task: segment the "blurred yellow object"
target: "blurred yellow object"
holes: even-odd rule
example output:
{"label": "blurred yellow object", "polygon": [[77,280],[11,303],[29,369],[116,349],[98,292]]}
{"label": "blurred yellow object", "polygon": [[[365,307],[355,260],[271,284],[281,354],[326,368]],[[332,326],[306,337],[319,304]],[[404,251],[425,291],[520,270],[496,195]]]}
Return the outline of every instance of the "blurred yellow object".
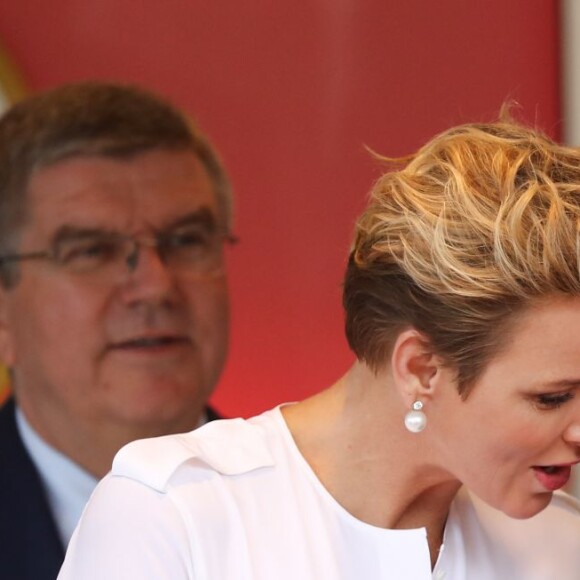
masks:
{"label": "blurred yellow object", "polygon": [[0,111],[8,106],[24,97],[28,92],[26,85],[19,71],[9,56],[0,44],[0,102],[1,106]]}
{"label": "blurred yellow object", "polygon": [[9,381],[9,376],[7,370],[4,366],[0,365],[0,406],[6,399],[10,395]]}
{"label": "blurred yellow object", "polygon": [[[9,56],[0,44],[0,114],[11,104],[17,101],[29,93],[24,81],[19,71]],[[10,393],[8,370],[0,363],[0,405],[6,400]]]}

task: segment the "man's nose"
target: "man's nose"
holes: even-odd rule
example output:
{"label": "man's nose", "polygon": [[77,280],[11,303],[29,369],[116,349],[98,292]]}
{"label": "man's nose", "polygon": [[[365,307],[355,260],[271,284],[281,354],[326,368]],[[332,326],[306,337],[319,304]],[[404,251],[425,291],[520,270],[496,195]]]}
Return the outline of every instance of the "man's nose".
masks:
{"label": "man's nose", "polygon": [[136,269],[138,264],[141,250],[141,248],[149,248],[153,250],[163,263],[165,260],[160,248],[160,245],[157,239],[148,237],[146,238],[130,238],[126,240],[129,245],[125,260],[128,269],[132,272]]}
{"label": "man's nose", "polygon": [[166,299],[174,289],[174,275],[165,262],[155,242],[148,240],[135,241],[130,253],[126,257],[127,274],[122,287],[124,300],[128,302],[141,301],[158,301]]}

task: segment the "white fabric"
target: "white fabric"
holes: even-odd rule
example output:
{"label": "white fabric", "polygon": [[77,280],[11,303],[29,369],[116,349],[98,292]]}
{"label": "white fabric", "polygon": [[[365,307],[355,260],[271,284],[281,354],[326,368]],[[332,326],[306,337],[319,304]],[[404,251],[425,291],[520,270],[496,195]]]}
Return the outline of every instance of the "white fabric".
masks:
{"label": "white fabric", "polygon": [[47,494],[47,499],[63,546],[67,546],[84,508],[89,498],[97,485],[98,480],[71,460],[44,441],[29,424],[21,410],[16,408],[16,419],[17,427],[25,448],[30,456],[39,473]]}
{"label": "white fabric", "polygon": [[558,493],[550,505],[537,519],[515,522],[473,501],[465,491],[460,492],[452,505],[445,530],[444,545],[432,574],[425,529],[401,530],[380,529],[359,521],[343,509],[324,488],[297,449],[278,408],[250,420],[238,419],[214,422],[188,434],[135,442],[123,448],[114,461],[113,472],[98,485],[73,538],[58,580],[186,580],[359,580],[363,579],[437,580],[573,580],[580,574],[580,505]]}

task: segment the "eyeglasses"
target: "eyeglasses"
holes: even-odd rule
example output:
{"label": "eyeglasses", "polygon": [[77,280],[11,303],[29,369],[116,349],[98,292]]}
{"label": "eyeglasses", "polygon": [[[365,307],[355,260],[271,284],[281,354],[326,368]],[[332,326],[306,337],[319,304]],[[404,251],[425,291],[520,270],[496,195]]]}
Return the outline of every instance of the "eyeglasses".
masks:
{"label": "eyeglasses", "polygon": [[160,260],[169,268],[175,271],[181,271],[203,276],[220,272],[223,267],[223,243],[237,243],[237,238],[228,234],[195,224],[177,227],[153,236],[133,236],[115,232],[103,232],[83,231],[65,234],[54,242],[52,248],[47,250],[0,256],[0,265],[27,260],[49,260],[64,271],[74,274],[90,274],[109,280],[137,268],[141,249],[145,247],[155,249]]}

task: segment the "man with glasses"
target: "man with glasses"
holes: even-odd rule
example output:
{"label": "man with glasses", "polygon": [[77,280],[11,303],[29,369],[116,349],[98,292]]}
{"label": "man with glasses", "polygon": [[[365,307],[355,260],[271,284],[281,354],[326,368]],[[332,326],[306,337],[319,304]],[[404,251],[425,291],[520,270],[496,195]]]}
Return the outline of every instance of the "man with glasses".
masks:
{"label": "man with glasses", "polygon": [[0,577],[36,580],[55,579],[66,547],[84,505],[99,478],[109,470],[114,455],[125,443],[140,438],[187,431],[216,416],[205,404],[220,375],[227,353],[229,310],[223,247],[231,240],[231,197],[228,181],[215,152],[197,128],[161,99],[138,88],[104,83],[83,83],[65,86],[18,103],[0,119],[0,357],[10,371],[14,396],[0,412]]}

